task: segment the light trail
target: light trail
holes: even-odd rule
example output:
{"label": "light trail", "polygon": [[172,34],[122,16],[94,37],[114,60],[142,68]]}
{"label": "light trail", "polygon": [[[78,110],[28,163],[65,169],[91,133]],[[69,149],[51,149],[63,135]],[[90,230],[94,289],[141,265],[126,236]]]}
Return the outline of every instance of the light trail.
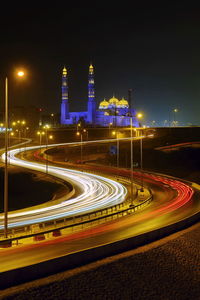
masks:
{"label": "light trail", "polygon": [[[48,165],[48,173],[69,182],[81,191],[78,196],[62,202],[56,205],[38,209],[32,209],[31,211],[21,212],[10,212],[8,216],[9,218],[9,228],[29,225],[31,224],[45,222],[61,218],[70,217],[87,213],[115,205],[124,201],[127,194],[127,191],[125,187],[117,182],[101,176],[84,173],[80,171],[62,168]],[[192,188],[186,184],[180,181],[162,176],[147,173],[143,173],[143,178],[147,181],[167,185],[177,191],[177,197],[172,200],[172,202],[166,204],[153,212],[148,215],[150,216],[170,212],[184,205],[191,200],[193,193]],[[45,164],[21,160],[16,155],[21,152],[21,149],[16,149],[8,152],[11,164],[46,173],[46,168]],[[50,147],[67,146],[80,144],[80,142],[67,143],[51,144]],[[102,167],[98,167],[97,170],[113,174],[116,170],[112,168]],[[108,139],[106,140],[86,141],[82,143],[99,143],[112,141],[115,139]],[[47,147],[43,145],[41,146],[27,147],[26,151],[39,149]],[[130,170],[120,170],[119,175],[130,175]],[[141,178],[141,172],[134,171],[133,173],[135,178]],[[0,229],[3,229],[3,217],[1,214],[0,219]],[[121,140],[130,140],[130,138],[124,138]],[[3,154],[2,158],[4,161],[5,154]]]}
{"label": "light trail", "polygon": [[[8,214],[8,228],[31,225],[31,224],[45,222],[57,219],[79,215],[102,209],[108,207],[118,204],[124,201],[127,194],[127,190],[123,185],[108,178],[75,170],[52,166],[48,165],[48,173],[71,183],[73,185],[80,191],[79,195],[55,205],[46,207],[44,208],[32,209],[28,211],[19,212],[15,211]],[[40,164],[35,162],[25,161],[15,156],[22,151],[20,149],[15,149],[8,152],[9,159],[11,164],[46,173],[46,168],[45,164]],[[26,151],[38,149],[41,146],[35,146],[33,147],[27,147]],[[3,213],[0,217],[0,229],[3,229]],[[2,155],[2,160],[5,160],[5,154]],[[63,144],[50,145],[56,147]]]}
{"label": "light trail", "polygon": [[[46,240],[34,243],[20,244],[20,246],[1,249],[0,263],[2,274],[6,274],[6,281],[9,277],[6,271],[18,269],[15,278],[20,279],[24,267],[40,263],[52,259],[69,255],[69,263],[71,268],[70,256],[74,253],[84,251],[84,253],[89,249],[96,248],[100,246],[106,245],[106,250],[108,243],[113,244],[105,255],[115,254],[119,252],[119,248],[114,246],[126,239],[136,237],[136,241],[139,240],[140,247],[140,241],[145,242],[144,236],[138,239],[139,235],[149,232],[154,231],[158,229],[158,236],[163,238],[162,234],[166,234],[165,228],[162,232],[163,228],[188,218],[200,211],[199,193],[200,189],[199,186],[197,191],[192,189],[189,183],[181,181],[176,178],[159,174],[143,172],[143,177],[145,181],[151,189],[155,199],[147,209],[139,211],[134,214],[130,214],[93,227],[83,229],[77,232],[66,233],[65,229],[61,230],[62,236],[53,238],[46,235]],[[104,173],[112,174],[116,172],[116,168],[101,166],[88,166],[90,171],[95,170]],[[124,169],[119,169],[119,175],[130,178],[130,170]],[[135,180],[140,182],[141,178],[141,172],[134,170],[133,175]],[[151,241],[151,234],[147,236],[147,243]],[[135,244],[133,240],[132,245],[128,244],[134,248]],[[85,257],[83,254],[83,263],[85,263]],[[10,284],[13,285],[13,277]],[[152,242],[155,238],[153,233]],[[169,233],[174,231],[173,227]],[[96,249],[94,258],[96,260]],[[90,252],[90,259],[93,257]],[[123,251],[125,250],[123,245]]]}

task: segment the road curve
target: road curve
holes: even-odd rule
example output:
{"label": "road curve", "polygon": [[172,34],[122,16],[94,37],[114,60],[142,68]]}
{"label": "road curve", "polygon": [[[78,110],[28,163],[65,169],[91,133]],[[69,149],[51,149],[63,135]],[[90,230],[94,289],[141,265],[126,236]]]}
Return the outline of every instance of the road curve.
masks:
{"label": "road curve", "polygon": [[[143,175],[144,184],[149,186],[153,193],[154,199],[148,207],[144,210],[140,210],[133,214],[108,222],[105,224],[100,224],[93,228],[86,229],[81,231],[55,238],[51,238],[42,242],[26,245],[21,245],[7,249],[0,249],[0,268],[2,272],[34,264],[54,258],[62,256],[79,251],[115,242],[145,233],[172,224],[189,217],[200,211],[199,192],[194,189],[188,184],[177,179],[171,178],[165,176],[147,173],[145,172]],[[120,170],[122,176],[130,176],[130,171],[124,170]],[[134,172],[134,177],[139,180],[142,175],[138,172]],[[112,172],[112,169],[107,168],[107,172]]]}
{"label": "road curve", "polygon": [[[8,213],[8,227],[11,228],[49,221],[61,218],[70,217],[83,214],[115,205],[116,205],[124,201],[127,195],[127,190],[123,185],[108,178],[75,170],[52,166],[48,166],[48,174],[58,177],[69,182],[75,187],[78,192],[78,195],[66,200],[62,198],[61,202],[55,205],[36,209],[32,208],[32,209],[20,212],[17,211]],[[43,172],[46,172],[46,166],[35,162],[25,161],[15,156],[22,150],[20,149],[15,149],[8,152],[11,164]],[[3,213],[0,217],[0,230],[3,230]],[[38,146],[25,148],[27,151],[37,149]],[[4,161],[5,154],[1,157]]]}

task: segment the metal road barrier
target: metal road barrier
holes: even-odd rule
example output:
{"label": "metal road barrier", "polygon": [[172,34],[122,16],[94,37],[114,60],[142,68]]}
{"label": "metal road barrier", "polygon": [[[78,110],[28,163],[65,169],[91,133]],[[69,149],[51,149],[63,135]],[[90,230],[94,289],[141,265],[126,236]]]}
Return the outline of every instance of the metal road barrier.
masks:
{"label": "metal road barrier", "polygon": [[81,230],[85,224],[96,225],[126,216],[133,213],[142,208],[146,206],[152,201],[153,197],[150,192],[150,196],[144,201],[137,205],[130,206],[131,199],[120,204],[107,208],[87,214],[76,216],[70,218],[58,219],[50,222],[37,224],[35,228],[31,226],[27,226],[19,228],[11,229],[8,233],[8,238],[6,239],[4,238],[3,233],[0,235],[0,247],[7,247],[12,246],[12,242],[16,241],[16,244],[18,244],[18,240],[26,239],[32,237],[33,237],[34,241],[39,241],[45,239],[45,234],[52,233],[52,238],[62,234],[61,231],[62,230],[70,228],[73,231],[75,227],[81,226]]}

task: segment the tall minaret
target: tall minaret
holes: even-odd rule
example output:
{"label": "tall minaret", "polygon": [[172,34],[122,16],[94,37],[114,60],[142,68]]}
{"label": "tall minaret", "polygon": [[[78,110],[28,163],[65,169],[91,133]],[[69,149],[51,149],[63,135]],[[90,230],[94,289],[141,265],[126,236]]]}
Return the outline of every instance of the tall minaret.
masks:
{"label": "tall minaret", "polygon": [[87,119],[89,123],[94,124],[95,124],[95,118],[96,108],[95,97],[94,80],[94,69],[91,63],[89,67],[88,84],[88,117]]}
{"label": "tall minaret", "polygon": [[64,67],[62,73],[62,95],[61,112],[61,124],[64,124],[65,119],[69,119],[69,110],[68,95],[68,91],[67,74],[67,70],[64,65]]}

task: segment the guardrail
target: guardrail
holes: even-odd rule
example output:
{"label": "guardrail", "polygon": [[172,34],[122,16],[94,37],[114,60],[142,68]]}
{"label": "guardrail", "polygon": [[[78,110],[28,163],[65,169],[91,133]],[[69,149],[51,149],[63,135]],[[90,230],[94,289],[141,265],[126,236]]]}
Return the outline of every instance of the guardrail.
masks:
{"label": "guardrail", "polygon": [[[60,230],[67,228],[73,228],[80,225],[82,226],[88,223],[92,224],[93,221],[106,222],[110,218],[118,218],[127,214],[132,213],[146,205],[152,200],[152,194],[148,198],[140,204],[130,207],[130,202],[126,200],[125,202],[114,206],[97,211],[69,218],[64,218],[46,222],[42,222],[39,224],[37,224],[37,230],[33,229],[33,226],[30,225],[13,229],[8,229],[8,237],[6,240],[3,236],[3,231],[0,235],[0,247],[6,245],[11,246],[13,241],[37,236],[38,235],[43,235],[52,232],[54,237],[54,231],[59,229]],[[90,173],[94,173],[101,174],[101,171],[87,170]],[[130,178],[123,178],[121,179],[126,179],[126,182],[130,182]],[[119,176],[113,176],[118,180],[119,180]]]}
{"label": "guardrail", "polygon": [[18,245],[18,240],[20,240],[28,238],[33,237],[35,241],[39,240],[43,240],[46,238],[45,235],[46,234],[52,233],[52,236],[55,237],[62,234],[62,230],[70,228],[74,231],[74,227],[81,226],[82,230],[85,224],[89,224],[94,225],[93,223],[95,222],[95,225],[125,216],[135,212],[136,211],[147,205],[152,201],[153,197],[150,192],[150,196],[144,201],[137,205],[130,206],[131,200],[129,199],[123,203],[114,206],[90,213],[72,217],[73,218],[67,218],[55,220],[52,222],[44,222],[39,224],[39,231],[33,232],[31,226],[26,226],[21,228],[11,229],[8,233],[8,237],[6,240],[1,234],[0,247],[8,247],[12,246],[12,242],[15,241]]}
{"label": "guardrail", "polygon": [[0,273],[0,280],[2,288],[8,288],[12,286],[33,280],[51,275],[56,273],[64,271],[70,268],[74,268],[94,261],[132,249],[146,244],[162,238],[173,233],[186,228],[198,222],[200,217],[200,212],[194,215],[180,221],[176,223],[169,224],[162,228],[158,228],[156,229],[139,235],[109,243],[75,252],[66,254],[66,255],[26,266],[15,269],[10,270]]}

